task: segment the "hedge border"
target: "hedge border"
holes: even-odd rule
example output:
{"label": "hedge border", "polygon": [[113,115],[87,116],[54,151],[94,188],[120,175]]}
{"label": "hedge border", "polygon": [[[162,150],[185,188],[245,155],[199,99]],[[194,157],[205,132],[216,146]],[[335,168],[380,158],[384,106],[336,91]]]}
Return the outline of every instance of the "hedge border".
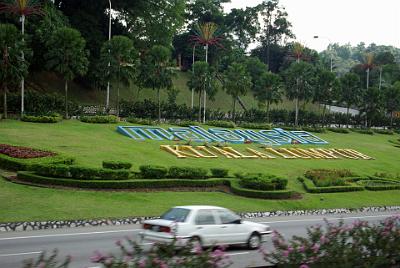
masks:
{"label": "hedge border", "polygon": [[365,187],[353,185],[347,186],[338,186],[320,187],[316,187],[313,182],[309,179],[304,177],[299,177],[298,179],[302,184],[305,190],[309,193],[324,193],[345,192],[362,191],[366,188]]}
{"label": "hedge border", "polygon": [[5,170],[17,171],[32,170],[33,166],[39,164],[63,164],[70,165],[74,163],[75,162],[75,158],[71,157],[67,157],[59,154],[55,156],[25,159],[15,158],[7,156],[3,154],[0,154],[0,168],[7,169]]}
{"label": "hedge border", "polygon": [[27,171],[18,171],[17,176],[18,180],[25,182],[46,185],[51,185],[89,189],[146,189],[164,188],[185,187],[199,187],[203,188],[219,186],[229,186],[233,194],[246,197],[268,199],[290,199],[299,193],[291,190],[271,191],[265,191],[253,190],[242,188],[236,180],[232,179],[215,178],[209,179],[199,179],[197,180],[191,179],[135,179],[122,181],[108,180],[80,180],[72,179],[52,178],[38,175],[33,172]]}
{"label": "hedge border", "polygon": [[363,185],[363,186],[366,190],[375,191],[393,190],[397,190],[400,189],[400,181],[398,180],[390,179],[386,178],[382,178],[370,176],[371,177],[359,178],[354,179],[355,182],[362,180],[379,180],[384,181],[391,182],[394,184],[386,185],[379,185],[375,186]]}

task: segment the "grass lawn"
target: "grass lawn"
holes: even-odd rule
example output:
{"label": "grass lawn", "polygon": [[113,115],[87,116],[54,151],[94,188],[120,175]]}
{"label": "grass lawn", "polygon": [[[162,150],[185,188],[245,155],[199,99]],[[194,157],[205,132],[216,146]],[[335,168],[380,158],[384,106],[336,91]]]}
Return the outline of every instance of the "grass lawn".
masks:
{"label": "grass lawn", "polygon": [[[0,179],[0,221],[38,220],[136,216],[141,215],[157,215],[171,206],[187,204],[210,204],[224,206],[237,211],[258,211],[371,206],[400,204],[400,190],[372,192],[368,191],[347,193],[307,194],[295,178],[309,168],[347,168],[360,175],[372,175],[376,172],[383,172],[400,175],[400,166],[398,162],[400,155],[400,149],[394,147],[388,140],[399,138],[399,135],[393,136],[376,134],[372,136],[356,133],[346,134],[326,133],[317,135],[329,142],[328,148],[352,148],[375,158],[374,160],[294,160],[276,159],[272,160],[250,159],[179,159],[159,149],[160,144],[170,144],[174,142],[158,142],[154,141],[138,142],[115,132],[116,125],[85,124],[75,120],[70,120],[55,124],[42,124],[26,123],[13,120],[2,120],[0,124],[0,143],[27,146],[46,149],[76,157],[78,164],[100,168],[102,160],[118,160],[131,162],[136,170],[140,164],[150,164],[188,166],[198,166],[207,168],[218,167],[228,168],[232,172],[242,171],[271,173],[289,178],[289,188],[305,194],[302,200],[265,200],[251,199],[217,192],[198,192],[194,193],[178,192],[138,193],[140,192],[104,192],[64,190],[40,188],[13,184]],[[251,147],[257,149],[257,145],[232,145],[237,148]]]}

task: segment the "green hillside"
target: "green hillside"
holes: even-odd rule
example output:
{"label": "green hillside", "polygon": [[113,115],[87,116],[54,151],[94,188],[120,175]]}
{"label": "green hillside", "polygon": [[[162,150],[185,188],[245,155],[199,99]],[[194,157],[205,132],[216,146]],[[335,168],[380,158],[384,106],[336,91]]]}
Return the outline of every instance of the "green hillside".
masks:
{"label": "green hillside", "polygon": [[[72,100],[85,105],[105,105],[106,92],[101,90],[91,89],[83,87],[78,83],[70,83],[69,94]],[[64,94],[64,85],[63,81],[53,74],[46,72],[33,74],[28,84],[30,87],[43,92],[56,92],[62,95]],[[191,105],[191,92],[187,86],[187,82],[191,73],[186,72],[176,71],[176,75],[173,79],[174,87],[179,90],[176,103],[181,104]],[[121,86],[120,95],[122,99],[133,101],[134,100],[140,100],[149,99],[156,100],[156,92],[149,88],[145,88],[139,91],[136,85],[133,84],[129,87]],[[221,89],[217,94],[214,101],[208,101],[206,106],[212,109],[219,109],[225,111],[231,110],[232,106],[232,98]],[[249,91],[246,96],[240,97],[248,109],[255,108],[259,108],[257,101]],[[277,105],[272,105],[272,108],[294,110],[294,102],[285,100]],[[116,91],[112,87],[110,98],[111,103],[115,105],[116,97]],[[317,104],[307,104],[306,109],[315,111],[319,110]],[[167,102],[167,90],[161,91],[161,99]],[[194,94],[194,105],[198,106],[198,94]],[[237,110],[242,111],[241,105],[237,105]]]}

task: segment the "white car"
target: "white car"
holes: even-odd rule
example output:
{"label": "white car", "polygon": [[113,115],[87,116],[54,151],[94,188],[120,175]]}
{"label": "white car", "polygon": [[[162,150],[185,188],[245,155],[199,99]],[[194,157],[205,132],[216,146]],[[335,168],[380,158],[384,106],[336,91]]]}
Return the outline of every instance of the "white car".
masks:
{"label": "white car", "polygon": [[268,225],[241,220],[241,218],[230,210],[221,207],[209,206],[178,206],[170,209],[158,219],[144,221],[143,230],[140,234],[142,242],[159,243],[171,243],[175,238],[178,246],[183,246],[189,242],[196,246],[206,247],[216,245],[226,245],[245,244],[251,249],[257,249],[265,239],[266,235],[273,233]]}

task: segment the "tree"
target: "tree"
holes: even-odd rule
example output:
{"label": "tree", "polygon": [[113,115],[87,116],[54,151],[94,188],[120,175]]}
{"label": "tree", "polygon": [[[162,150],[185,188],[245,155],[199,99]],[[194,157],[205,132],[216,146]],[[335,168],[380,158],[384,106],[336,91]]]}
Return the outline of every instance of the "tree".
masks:
{"label": "tree", "polygon": [[264,71],[256,81],[254,85],[254,94],[259,102],[265,104],[267,113],[267,122],[269,122],[269,118],[270,106],[273,103],[278,103],[282,101],[283,90],[281,79],[279,75]]}
{"label": "tree", "polygon": [[393,116],[394,112],[399,110],[400,108],[400,81],[398,81],[393,85],[389,86],[384,89],[383,95],[384,101],[384,105],[386,110],[390,115],[390,125],[392,128],[393,124]]}
{"label": "tree", "polygon": [[316,85],[314,88],[313,101],[319,104],[323,103],[323,125],[325,121],[326,109],[327,104],[331,105],[333,101],[337,99],[338,95],[338,90],[339,86],[335,74],[327,70],[323,69],[317,69],[316,73],[317,77]]}
{"label": "tree", "polygon": [[365,125],[366,127],[371,126],[376,118],[378,118],[380,111],[382,107],[382,96],[380,91],[377,87],[373,86],[374,87],[369,87],[365,92],[363,97],[362,100],[363,109],[362,110],[365,114]]}
{"label": "tree", "polygon": [[311,99],[314,85],[316,80],[314,67],[310,64],[305,62],[299,61],[301,62],[293,62],[288,69],[283,72],[283,77],[285,78],[286,94],[289,100],[295,100],[295,126],[299,126],[298,125],[299,101],[304,101],[305,103]]}
{"label": "tree", "polygon": [[7,118],[7,98],[8,88],[9,84],[14,84],[27,74],[28,67],[26,63],[22,58],[21,51],[26,50],[25,44],[22,40],[21,36],[15,26],[10,24],[0,24],[0,65],[1,69],[0,76],[0,84],[3,91],[3,98],[4,118]]}
{"label": "tree", "polygon": [[102,73],[105,74],[104,78],[108,81],[113,81],[117,86],[117,114],[119,117],[120,82],[126,85],[128,85],[134,80],[136,75],[138,54],[136,50],[133,45],[133,41],[125,36],[114,36],[111,40],[105,42],[102,47],[101,52],[101,56],[100,61],[101,65]]}
{"label": "tree", "polygon": [[[192,41],[197,44],[202,45],[205,47],[205,62],[208,63],[208,52],[209,46],[221,46],[220,42],[222,39],[219,32],[218,31],[218,25],[212,22],[208,22],[200,24],[196,24],[195,29],[195,33],[191,38]],[[206,113],[206,102],[207,94],[205,90],[204,93],[204,99],[203,103],[204,107],[203,112],[203,122],[205,122],[206,118],[205,119]]]}
{"label": "tree", "polygon": [[158,110],[158,119],[161,123],[161,108],[160,89],[168,89],[172,87],[172,80],[173,72],[168,67],[168,62],[171,56],[171,52],[168,48],[161,45],[154,45],[151,49],[146,57],[144,69],[145,69],[147,74],[144,78],[146,82],[144,84],[150,87],[154,90],[157,90]]}
{"label": "tree", "polygon": [[191,75],[190,79],[187,84],[189,89],[198,93],[199,95],[199,122],[201,122],[201,99],[202,93],[209,83],[210,75],[209,64],[203,61],[197,61],[196,63],[195,61],[193,68],[193,72]]}
{"label": "tree", "polygon": [[44,57],[47,61],[46,67],[62,76],[65,82],[65,118],[68,118],[68,82],[74,79],[78,75],[84,75],[87,71],[89,62],[88,59],[88,52],[85,48],[86,43],[79,32],[73,28],[64,27],[54,32],[54,33],[50,38],[47,44],[49,50]]}
{"label": "tree", "polygon": [[359,76],[353,73],[346,73],[345,75],[340,78],[340,89],[341,87],[340,96],[340,100],[345,103],[346,103],[347,113],[346,112],[347,118],[347,127],[349,124],[349,110],[352,105],[357,105],[361,102],[362,92],[360,85],[360,80]]}
{"label": "tree", "polygon": [[252,83],[254,88],[256,84],[256,81],[267,71],[268,67],[267,65],[260,61],[260,59],[255,57],[247,57],[245,61],[246,69],[249,74],[251,78]]}
{"label": "tree", "polygon": [[[13,14],[16,14],[20,16],[21,26],[21,33],[22,33],[21,37],[24,42],[25,28],[25,21],[27,16],[36,15],[42,15],[43,11],[41,7],[40,2],[36,0],[8,0],[0,3],[0,12],[5,12]],[[24,113],[24,102],[25,84],[24,75],[21,78],[21,117]],[[25,58],[24,51],[21,50],[22,59],[24,62]]]}
{"label": "tree", "polygon": [[252,87],[251,77],[249,75],[246,71],[245,65],[238,63],[234,63],[229,66],[224,75],[225,77],[224,82],[224,86],[228,95],[232,96],[233,102],[232,118],[235,123],[236,117],[236,102],[239,97],[246,94],[247,90]]}
{"label": "tree", "polygon": [[270,45],[276,45],[283,40],[286,39],[295,37],[291,30],[291,23],[287,20],[288,14],[283,7],[282,9],[279,5],[279,0],[265,0],[261,3],[257,7],[260,11],[264,24],[264,28],[260,38],[261,43],[266,47],[266,64],[270,67]]}

